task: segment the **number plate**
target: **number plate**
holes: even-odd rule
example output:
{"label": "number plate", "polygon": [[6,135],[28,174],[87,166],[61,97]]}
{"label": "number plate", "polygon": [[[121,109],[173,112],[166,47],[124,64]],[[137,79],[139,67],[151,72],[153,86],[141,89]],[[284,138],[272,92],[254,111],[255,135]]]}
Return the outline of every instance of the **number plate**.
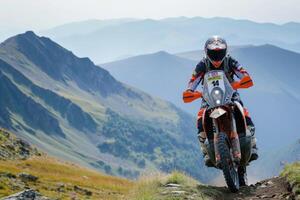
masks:
{"label": "number plate", "polygon": [[223,74],[219,72],[214,71],[212,72],[208,72],[207,76],[207,80],[208,88],[209,93],[211,93],[211,92],[215,87],[219,87],[220,89],[224,91],[225,89]]}

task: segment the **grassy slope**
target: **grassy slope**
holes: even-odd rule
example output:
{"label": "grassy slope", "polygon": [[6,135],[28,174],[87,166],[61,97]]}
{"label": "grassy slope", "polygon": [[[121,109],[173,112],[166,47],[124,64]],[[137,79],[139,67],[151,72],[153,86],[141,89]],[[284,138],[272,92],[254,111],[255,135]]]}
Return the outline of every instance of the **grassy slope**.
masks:
{"label": "grassy slope", "polygon": [[[132,185],[130,181],[105,175],[70,163],[65,163],[50,157],[43,156],[41,157],[33,157],[27,160],[11,161],[0,161],[0,173],[5,174],[9,173],[17,177],[15,178],[9,178],[2,175],[0,179],[0,196],[2,197],[19,191],[29,187],[37,190],[48,197],[60,197],[60,199],[70,199],[73,195],[80,199],[122,199],[128,192]],[[24,186],[23,182],[18,184],[20,180],[16,174],[26,172],[39,178],[37,182],[26,182]],[[84,190],[92,192],[92,195],[88,195]],[[75,187],[83,189],[82,191],[76,190]]]}
{"label": "grassy slope", "polygon": [[[57,159],[50,157],[23,141],[17,138],[12,134],[0,128],[0,198],[23,190],[29,188],[37,190],[43,195],[54,198],[63,200],[72,199],[103,199],[108,200],[112,199],[137,200],[176,200],[185,199],[206,200],[221,199],[225,194],[227,190],[224,188],[220,188],[201,184],[187,175],[181,173],[176,171],[170,174],[148,174],[135,182],[102,174],[98,172],[67,162],[63,162]],[[290,165],[287,165],[281,175],[286,177],[292,187],[294,193],[300,195],[300,163],[298,162]],[[39,178],[35,181],[30,181],[22,179],[19,175],[21,173],[26,173]],[[167,184],[178,184],[172,186]]]}
{"label": "grassy slope", "polygon": [[[185,175],[178,172],[174,172],[170,175],[148,175],[148,178],[142,178],[138,181],[134,182],[128,180],[105,175],[95,171],[70,163],[61,161],[42,153],[37,149],[31,146],[24,141],[17,138],[6,130],[0,129],[0,198],[23,190],[29,188],[37,190],[43,195],[54,198],[65,199],[103,199],[107,200],[111,199],[146,200],[181,199],[185,197],[195,196],[201,198],[209,199],[209,197],[218,195],[217,191],[210,187],[201,185],[193,179]],[[177,189],[185,191],[185,194],[175,195],[165,185],[169,183],[175,183],[181,186]],[[26,173],[39,178],[35,181],[31,181],[25,180],[20,177],[19,173]]]}
{"label": "grassy slope", "polygon": [[[44,195],[61,199],[70,199],[73,197],[77,197],[77,199],[124,199],[133,185],[131,181],[102,174],[98,172],[70,163],[60,161],[43,153],[40,153],[37,149],[32,147],[23,141],[17,138],[13,134],[1,129],[0,132],[0,198],[28,188],[36,189],[37,190]],[[38,177],[38,181],[25,181],[17,174],[26,173]]]}
{"label": "grassy slope", "polygon": [[[62,200],[73,199],[103,199],[108,200],[112,199],[141,200],[147,200],[180,199],[193,195],[198,198],[210,199],[209,196],[213,195],[217,195],[217,191],[212,188],[200,184],[192,178],[178,172],[174,172],[170,175],[148,175],[148,178],[142,178],[135,182],[102,174],[98,172],[67,162],[64,162],[40,152],[39,150],[31,146],[24,141],[17,138],[6,130],[0,129],[0,198],[13,194],[28,188],[33,189],[50,198],[57,198]],[[181,185],[177,190],[184,190],[185,194],[175,195],[164,186],[169,183],[173,183]],[[20,177],[19,173],[24,173],[32,175],[38,178],[36,181],[31,181],[25,180]]]}
{"label": "grassy slope", "polygon": [[295,162],[297,163],[290,164],[285,167],[281,174],[281,176],[282,176],[286,177],[292,188],[293,193],[298,196],[299,199],[300,197],[300,162]]}

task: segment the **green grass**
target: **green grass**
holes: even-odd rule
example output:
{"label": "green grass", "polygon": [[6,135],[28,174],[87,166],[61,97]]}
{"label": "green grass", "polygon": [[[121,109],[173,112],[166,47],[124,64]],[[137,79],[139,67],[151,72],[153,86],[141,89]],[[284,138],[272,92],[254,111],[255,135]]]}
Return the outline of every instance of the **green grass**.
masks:
{"label": "green grass", "polygon": [[158,177],[144,177],[142,178],[141,178],[135,186],[135,187],[128,199],[137,200],[154,200],[158,199],[159,195],[159,189],[161,185],[161,183]]}
{"label": "green grass", "polygon": [[[217,189],[213,187],[209,187],[198,182],[192,178],[187,175],[177,171],[175,171],[168,175],[164,174],[149,175],[145,177],[140,178],[135,184],[132,191],[130,193],[128,199],[133,200],[180,200],[187,199],[204,200],[217,199],[221,197],[222,193]],[[181,186],[174,189],[165,186],[168,184],[177,184]],[[174,194],[173,191],[184,191],[184,194]]]}
{"label": "green grass", "polygon": [[297,163],[290,164],[286,166],[285,167],[281,174],[281,176],[286,177],[286,178],[292,187],[292,190],[295,195],[300,196],[300,162],[295,162]]}
{"label": "green grass", "polygon": [[193,179],[186,175],[178,171],[174,171],[171,175],[167,177],[166,184],[173,183],[173,184],[188,185],[192,185],[192,186],[197,184],[197,182]]}

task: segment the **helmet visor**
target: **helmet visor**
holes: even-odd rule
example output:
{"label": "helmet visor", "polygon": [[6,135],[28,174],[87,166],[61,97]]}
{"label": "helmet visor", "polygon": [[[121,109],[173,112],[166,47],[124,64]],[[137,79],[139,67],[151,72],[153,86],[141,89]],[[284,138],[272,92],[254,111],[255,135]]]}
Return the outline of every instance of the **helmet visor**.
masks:
{"label": "helmet visor", "polygon": [[226,49],[222,49],[212,50],[208,49],[207,51],[207,55],[211,61],[222,61],[226,55]]}

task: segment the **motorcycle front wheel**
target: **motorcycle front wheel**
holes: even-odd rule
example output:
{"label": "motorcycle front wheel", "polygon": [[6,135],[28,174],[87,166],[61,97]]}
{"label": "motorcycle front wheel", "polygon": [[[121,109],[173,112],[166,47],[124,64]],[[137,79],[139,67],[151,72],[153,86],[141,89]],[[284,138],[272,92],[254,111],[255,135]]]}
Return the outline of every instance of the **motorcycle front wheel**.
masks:
{"label": "motorcycle front wheel", "polygon": [[238,169],[239,185],[242,186],[247,186],[247,182],[248,182],[247,178],[246,167],[240,166],[239,165]]}
{"label": "motorcycle front wheel", "polygon": [[232,160],[230,151],[229,147],[229,143],[227,135],[224,133],[219,133],[218,138],[218,143],[217,145],[220,156],[220,165],[223,172],[224,177],[227,185],[231,192],[237,192],[239,189],[239,179],[237,167],[233,161]]}

